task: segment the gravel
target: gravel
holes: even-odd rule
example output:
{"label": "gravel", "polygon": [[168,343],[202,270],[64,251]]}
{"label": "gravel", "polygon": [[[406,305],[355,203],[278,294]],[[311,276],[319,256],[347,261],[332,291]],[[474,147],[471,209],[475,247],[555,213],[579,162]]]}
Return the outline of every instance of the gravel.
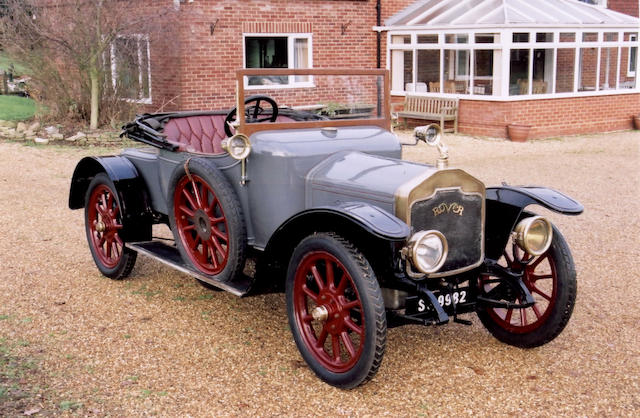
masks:
{"label": "gravel", "polygon": [[[129,280],[115,282],[100,276],[93,263],[85,240],[82,211],[70,211],[67,206],[69,183],[75,165],[82,156],[119,150],[62,147],[39,148],[6,142],[0,143],[0,348],[26,366],[13,381],[0,361],[0,390],[7,381],[16,383],[11,391],[0,392],[0,415],[40,414],[201,416],[206,415],[247,415],[442,416],[447,415],[632,416],[640,409],[640,348],[639,320],[640,280],[636,263],[640,256],[640,199],[640,134],[636,131],[518,143],[447,135],[451,164],[469,171],[487,184],[542,184],[561,190],[585,204],[585,213],[575,218],[549,214],[563,232],[572,250],[578,272],[578,298],[573,317],[559,338],[538,349],[524,350],[501,344],[490,336],[472,314],[473,327],[456,324],[439,327],[408,326],[389,330],[386,356],[378,375],[366,385],[351,391],[336,390],[317,379],[301,359],[288,328],[283,294],[269,294],[240,299],[226,293],[208,291],[190,278],[141,256]],[[423,144],[405,148],[406,159],[433,163],[438,153]]]}

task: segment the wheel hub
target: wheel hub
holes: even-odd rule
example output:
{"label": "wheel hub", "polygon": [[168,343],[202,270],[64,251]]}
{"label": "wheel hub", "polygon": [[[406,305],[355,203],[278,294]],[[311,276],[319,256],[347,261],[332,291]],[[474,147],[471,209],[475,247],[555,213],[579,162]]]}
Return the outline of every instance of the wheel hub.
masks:
{"label": "wheel hub", "polygon": [[312,310],[311,314],[315,321],[326,321],[328,317],[329,314],[327,308],[324,306],[317,306]]}
{"label": "wheel hub", "polygon": [[197,210],[192,220],[196,230],[201,239],[205,241],[209,240],[211,236],[211,223],[208,216],[204,211],[200,209],[201,210]]}
{"label": "wheel hub", "polygon": [[340,296],[331,292],[332,291],[328,290],[319,294],[319,301],[320,305],[313,309],[311,312],[312,317],[318,321],[322,322],[326,322],[327,331],[331,334],[334,335],[340,334],[345,328],[345,312],[347,311],[341,302]]}
{"label": "wheel hub", "polygon": [[96,223],[95,228],[97,232],[101,233],[105,231],[106,230],[106,226],[104,222],[100,221]]}

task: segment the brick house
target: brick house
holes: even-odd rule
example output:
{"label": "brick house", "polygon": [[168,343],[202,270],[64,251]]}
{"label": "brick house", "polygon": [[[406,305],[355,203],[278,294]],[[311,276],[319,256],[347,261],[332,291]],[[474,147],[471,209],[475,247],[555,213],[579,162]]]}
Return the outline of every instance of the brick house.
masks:
{"label": "brick house", "polygon": [[[631,114],[640,112],[640,88],[636,77],[639,21],[637,0],[608,0],[608,6],[627,15],[572,0],[544,0],[540,2],[568,3],[579,19],[530,7],[533,3],[520,0],[162,0],[166,7],[174,7],[179,18],[173,39],[151,43],[143,35],[123,46],[136,49],[139,58],[137,98],[148,111],[175,109],[187,110],[228,108],[234,104],[235,69],[246,67],[315,68],[338,67],[373,68],[379,65],[391,69],[393,101],[401,102],[405,94],[435,94],[460,98],[460,132],[505,138],[507,124],[516,122],[532,125],[532,137],[604,131],[631,128]],[[278,82],[278,87],[293,90],[286,93],[304,93],[305,82],[294,77]],[[449,19],[433,21],[424,13],[439,7],[449,11]],[[492,22],[497,10],[508,17],[511,10],[512,20]],[[476,24],[478,18],[484,18],[488,24]],[[603,3],[599,0],[586,0],[587,3]]]}

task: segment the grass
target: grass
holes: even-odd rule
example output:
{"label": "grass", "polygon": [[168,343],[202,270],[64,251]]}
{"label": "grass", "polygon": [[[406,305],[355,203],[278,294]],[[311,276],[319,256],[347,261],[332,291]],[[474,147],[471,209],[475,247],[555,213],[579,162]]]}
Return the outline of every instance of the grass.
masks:
{"label": "grass", "polygon": [[7,95],[0,95],[0,120],[18,121],[30,119],[34,117],[36,110],[36,103],[31,99],[22,97]]}
{"label": "grass", "polygon": [[14,352],[16,347],[25,347],[29,345],[26,340],[19,340],[17,344],[11,343],[6,338],[0,337],[0,416],[20,416],[27,406],[33,403],[35,396],[34,390],[24,381],[30,374],[35,372],[37,365],[36,360],[30,357],[17,356]]}
{"label": "grass", "polygon": [[0,52],[0,72],[8,70],[12,63],[14,67],[14,74],[19,76],[24,74],[27,72],[24,66],[14,60],[11,59],[4,54]]}

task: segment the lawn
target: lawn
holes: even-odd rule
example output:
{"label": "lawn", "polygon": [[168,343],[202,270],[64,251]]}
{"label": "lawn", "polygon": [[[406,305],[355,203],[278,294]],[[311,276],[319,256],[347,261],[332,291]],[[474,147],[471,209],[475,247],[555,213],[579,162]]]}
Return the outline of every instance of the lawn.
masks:
{"label": "lawn", "polygon": [[26,71],[24,67],[17,62],[11,59],[4,54],[0,52],[0,77],[2,71],[7,71],[12,63],[14,67],[14,74],[18,76],[23,75]]}
{"label": "lawn", "polygon": [[35,102],[31,99],[17,96],[7,95],[0,95],[0,120],[11,120],[13,121],[30,119],[34,116],[36,109]]}

